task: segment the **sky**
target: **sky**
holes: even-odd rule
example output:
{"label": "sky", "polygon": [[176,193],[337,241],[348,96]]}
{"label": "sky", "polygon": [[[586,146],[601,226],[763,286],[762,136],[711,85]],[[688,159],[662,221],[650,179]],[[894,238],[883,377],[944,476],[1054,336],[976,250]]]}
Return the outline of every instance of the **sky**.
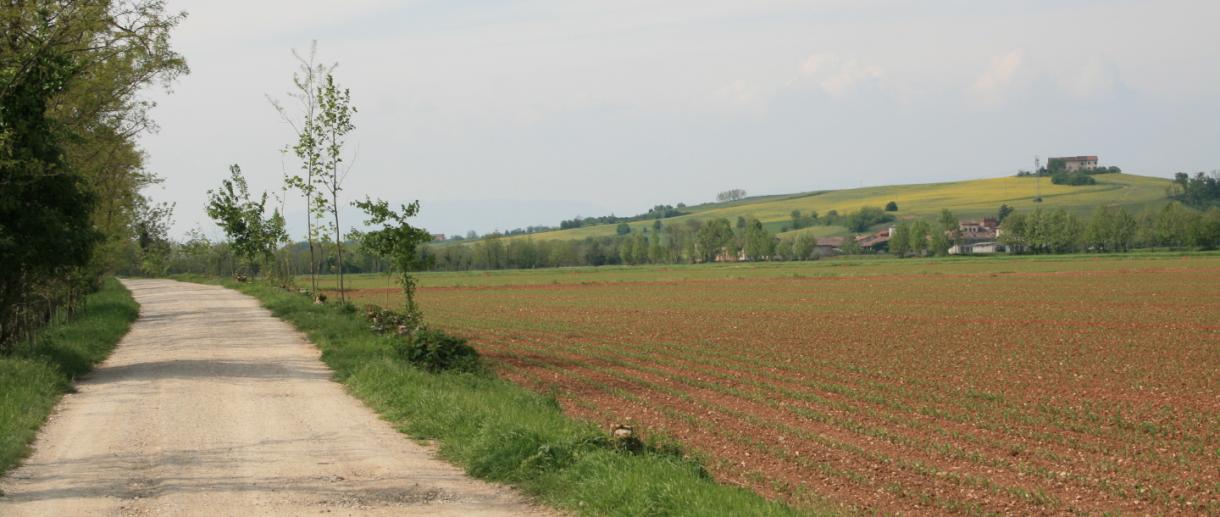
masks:
{"label": "sky", "polygon": [[[349,201],[369,195],[396,203],[421,201],[420,223],[434,233],[486,232],[559,222],[578,215],[634,215],[655,205],[711,201],[719,191],[740,187],[752,195],[995,177],[1031,168],[1035,157],[1090,154],[1132,173],[1156,176],[1220,168],[1220,49],[1214,38],[1220,3],[1209,1],[996,0],[652,1],[295,1],[167,0],[168,9],[189,14],[174,34],[174,46],[187,60],[192,72],[168,87],[148,90],[160,131],[142,137],[149,170],[165,180],[145,193],[176,204],[176,234],[198,227],[215,236],[204,210],[207,189],[217,187],[233,162],[241,165],[254,189],[279,193],[283,170],[300,170],[295,158],[280,153],[295,138],[266,97],[289,101],[296,50],[305,53],[316,40],[318,61],[338,64],[333,73],[359,110],[348,146],[350,169],[342,195]],[[285,210],[300,235],[303,202],[290,195]],[[359,214],[347,208],[341,215],[359,227]]]}

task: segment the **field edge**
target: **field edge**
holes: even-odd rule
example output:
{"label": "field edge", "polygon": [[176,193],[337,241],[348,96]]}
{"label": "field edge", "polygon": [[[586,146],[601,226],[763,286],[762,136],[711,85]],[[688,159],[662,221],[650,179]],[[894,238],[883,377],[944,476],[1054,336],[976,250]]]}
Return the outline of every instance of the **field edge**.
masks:
{"label": "field edge", "polygon": [[275,315],[301,331],[322,351],[322,359],[332,370],[338,382],[409,438],[438,445],[439,457],[457,465],[476,478],[509,484],[551,507],[586,515],[670,514],[675,515],[733,514],[750,515],[828,515],[840,512],[811,493],[808,506],[794,508],[779,502],[769,501],[749,489],[715,483],[697,460],[683,455],[671,446],[658,446],[633,454],[590,445],[606,436],[604,431],[564,414],[554,399],[493,376],[468,374],[429,374],[393,357],[388,339],[372,333],[358,315],[328,305],[315,305],[307,298],[272,286],[192,276],[178,280],[217,284],[254,297]]}

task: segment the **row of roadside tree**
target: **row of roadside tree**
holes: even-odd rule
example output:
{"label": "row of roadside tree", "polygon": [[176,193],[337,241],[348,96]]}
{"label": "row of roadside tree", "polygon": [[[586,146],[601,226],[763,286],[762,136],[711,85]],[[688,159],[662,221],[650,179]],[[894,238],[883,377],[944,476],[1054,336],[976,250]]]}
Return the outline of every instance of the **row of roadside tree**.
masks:
{"label": "row of roadside tree", "polygon": [[172,247],[167,235],[173,208],[142,195],[140,190],[161,180],[146,168],[138,137],[156,128],[148,110],[154,105],[140,95],[149,86],[166,85],[188,71],[184,59],[170,47],[170,33],[184,15],[167,13],[161,1],[135,0],[127,2],[6,2],[0,5],[0,166],[0,353],[10,348],[46,324],[72,315],[106,275],[122,269],[156,268]]}

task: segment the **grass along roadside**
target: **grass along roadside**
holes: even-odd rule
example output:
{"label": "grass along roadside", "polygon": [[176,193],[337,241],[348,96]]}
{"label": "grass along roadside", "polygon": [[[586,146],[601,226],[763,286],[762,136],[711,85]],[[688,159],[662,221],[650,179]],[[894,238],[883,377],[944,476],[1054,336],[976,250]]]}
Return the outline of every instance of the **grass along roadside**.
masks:
{"label": "grass along roadside", "polygon": [[791,515],[799,512],[778,503],[768,501],[749,490],[715,483],[696,461],[682,455],[676,446],[654,443],[635,453],[615,448],[605,431],[565,416],[555,400],[486,374],[427,373],[395,357],[390,338],[373,334],[361,317],[332,304],[315,305],[306,297],[266,285],[223,283],[257,298],[278,317],[300,329],[322,352],[322,359],[332,368],[338,381],[403,432],[416,439],[435,441],[442,457],[458,465],[475,477],[514,485],[552,507],[589,515]]}
{"label": "grass along roadside", "polygon": [[14,467],[27,453],[31,442],[61,396],[72,390],[72,383],[75,378],[89,371],[109,354],[137,317],[139,307],[128,291],[114,278],[105,281],[100,291],[89,296],[85,306],[73,320],[45,328],[31,344],[20,345],[8,355],[0,355],[0,475]]}

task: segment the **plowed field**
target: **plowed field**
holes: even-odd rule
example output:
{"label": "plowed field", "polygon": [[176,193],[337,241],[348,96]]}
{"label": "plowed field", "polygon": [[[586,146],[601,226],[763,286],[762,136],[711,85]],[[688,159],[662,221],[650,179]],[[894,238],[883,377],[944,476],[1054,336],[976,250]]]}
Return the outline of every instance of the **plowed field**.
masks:
{"label": "plowed field", "polygon": [[[626,422],[677,439],[704,459],[715,477],[797,504],[815,502],[853,510],[922,513],[1220,512],[1220,256],[1174,258],[952,261],[867,263],[856,269],[834,261],[749,268],[712,266],[676,274],[670,268],[635,268],[622,275],[556,271],[550,283],[540,283],[538,272],[501,273],[480,284],[478,275],[426,277],[419,294],[429,322],[471,339],[504,377],[556,396],[570,413],[607,425]],[[358,290],[355,298],[384,304],[392,287]],[[579,273],[591,282],[558,278]]]}

